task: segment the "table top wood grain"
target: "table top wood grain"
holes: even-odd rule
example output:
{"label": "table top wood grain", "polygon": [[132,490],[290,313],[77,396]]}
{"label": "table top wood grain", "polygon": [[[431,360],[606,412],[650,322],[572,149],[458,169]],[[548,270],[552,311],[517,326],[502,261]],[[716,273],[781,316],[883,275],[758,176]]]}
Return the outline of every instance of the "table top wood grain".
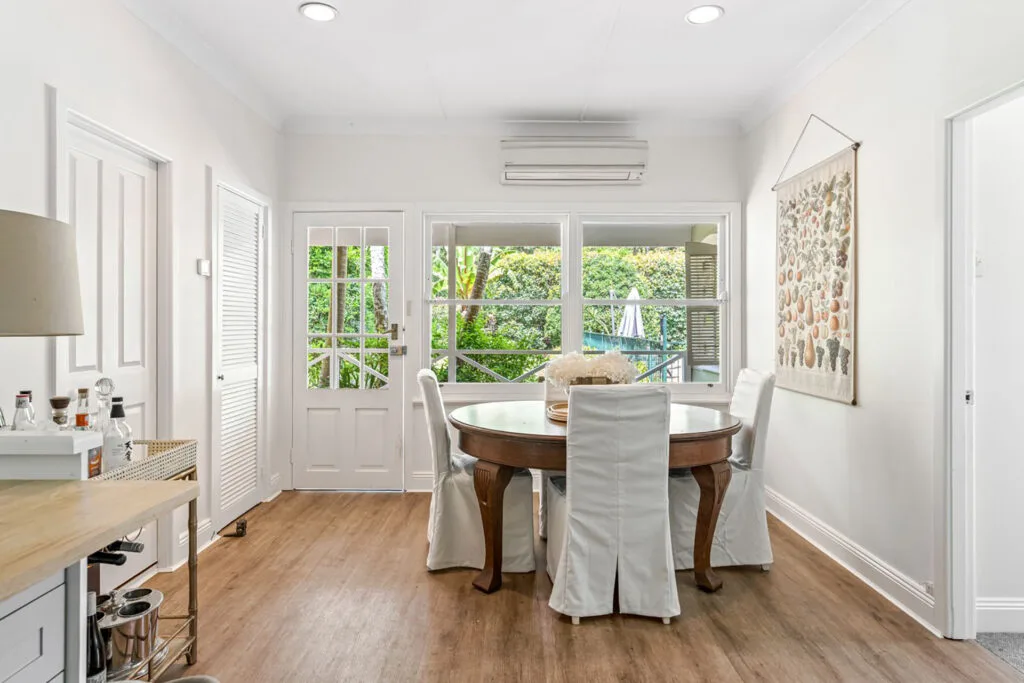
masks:
{"label": "table top wood grain", "polygon": [[[461,407],[451,412],[450,421],[460,431],[531,441],[564,442],[566,435],[566,425],[547,418],[544,401],[510,401],[483,403]],[[725,412],[703,407],[672,403],[670,423],[670,442],[702,441],[732,435],[741,429],[741,420]]]}
{"label": "table top wood grain", "polygon": [[199,496],[199,483],[188,481],[79,481],[0,480],[0,602],[12,596],[70,565],[157,517]]}

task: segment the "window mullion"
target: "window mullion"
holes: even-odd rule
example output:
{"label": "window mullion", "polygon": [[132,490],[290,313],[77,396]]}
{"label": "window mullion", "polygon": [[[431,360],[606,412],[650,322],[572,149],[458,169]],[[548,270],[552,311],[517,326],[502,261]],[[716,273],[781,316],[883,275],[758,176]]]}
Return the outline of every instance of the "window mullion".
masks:
{"label": "window mullion", "polygon": [[[456,383],[456,360],[457,326],[456,305],[450,304],[447,306],[448,312],[448,383]],[[448,226],[448,247],[447,251],[448,271],[448,298],[453,299],[457,297],[456,285],[457,281],[457,260],[455,255],[457,246],[456,228],[453,224]]]}
{"label": "window mullion", "polygon": [[582,252],[581,223],[577,214],[572,214],[563,226],[562,271],[562,290],[563,352],[582,351],[583,304],[582,299]]}

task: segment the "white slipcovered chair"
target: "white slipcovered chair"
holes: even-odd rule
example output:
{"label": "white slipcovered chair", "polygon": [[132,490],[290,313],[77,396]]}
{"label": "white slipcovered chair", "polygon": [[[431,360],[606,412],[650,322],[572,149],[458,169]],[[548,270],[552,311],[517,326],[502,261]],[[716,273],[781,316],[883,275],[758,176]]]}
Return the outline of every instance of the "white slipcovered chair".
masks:
{"label": "white slipcovered chair", "polygon": [[[448,430],[447,417],[437,380],[432,371],[424,369],[417,376],[423,395],[428,432],[432,450],[434,478],[427,531],[429,546],[426,565],[430,571],[456,567],[483,568],[485,556],[483,529],[474,483],[475,458],[452,448]],[[505,493],[503,512],[503,572],[535,572],[532,476],[524,470],[515,473]]]}
{"label": "white slipcovered chair", "polygon": [[671,551],[668,492],[670,397],[668,387],[635,385],[612,387],[574,387],[570,393],[567,439],[567,477],[552,477],[548,482],[548,572],[554,582],[549,606],[579,623],[579,618],[613,613],[614,586],[618,582],[619,612],[661,618],[666,622],[681,613]]}
{"label": "white slipcovered chair", "polygon": [[[765,509],[764,453],[775,380],[774,374],[742,369],[738,377],[729,412],[742,421],[742,430],[733,436],[730,462],[732,474],[721,508],[711,551],[711,564],[716,567],[727,566],[759,565],[767,572],[773,560]],[[689,470],[672,470],[669,479],[670,505],[675,566],[677,570],[692,569],[695,532],[700,490]]]}

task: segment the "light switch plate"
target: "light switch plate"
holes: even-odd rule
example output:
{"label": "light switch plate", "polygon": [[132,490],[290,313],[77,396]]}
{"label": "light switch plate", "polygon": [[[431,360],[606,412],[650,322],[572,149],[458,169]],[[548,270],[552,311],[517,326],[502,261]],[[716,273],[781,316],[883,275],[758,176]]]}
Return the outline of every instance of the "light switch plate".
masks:
{"label": "light switch plate", "polygon": [[196,266],[197,272],[200,276],[207,277],[211,277],[212,270],[211,261],[208,259],[197,259]]}

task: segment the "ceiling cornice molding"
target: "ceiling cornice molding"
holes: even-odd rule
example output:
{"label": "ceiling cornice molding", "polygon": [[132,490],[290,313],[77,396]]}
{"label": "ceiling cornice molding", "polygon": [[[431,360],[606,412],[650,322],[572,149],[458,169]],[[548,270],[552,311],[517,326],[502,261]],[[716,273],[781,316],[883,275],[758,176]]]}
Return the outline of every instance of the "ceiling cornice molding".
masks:
{"label": "ceiling cornice molding", "polygon": [[868,0],[860,9],[824,40],[792,70],[753,104],[740,119],[744,132],[750,132],[768,119],[802,90],[880,26],[886,22],[911,0]]}
{"label": "ceiling cornice molding", "polygon": [[340,116],[302,116],[287,118],[282,129],[286,135],[303,136],[324,135],[439,136],[484,137],[556,136],[567,137],[582,136],[605,137],[738,137],[742,132],[739,122],[734,120],[679,120],[665,119],[630,121],[560,121],[526,120],[505,121],[488,119],[396,118],[356,118]]}
{"label": "ceiling cornice molding", "polygon": [[282,130],[285,118],[284,110],[260,87],[255,84],[237,67],[225,58],[223,54],[206,43],[195,30],[184,23],[170,10],[136,0],[120,0],[126,9],[169,43],[207,75],[278,131]]}

